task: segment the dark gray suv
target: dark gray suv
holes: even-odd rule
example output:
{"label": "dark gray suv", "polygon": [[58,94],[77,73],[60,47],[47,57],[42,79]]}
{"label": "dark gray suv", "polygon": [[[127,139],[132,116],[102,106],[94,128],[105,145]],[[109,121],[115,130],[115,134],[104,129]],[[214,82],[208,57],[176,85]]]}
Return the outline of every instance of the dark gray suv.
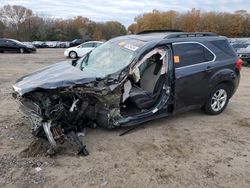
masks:
{"label": "dark gray suv", "polygon": [[216,115],[222,112],[238,87],[242,62],[229,44],[227,38],[211,33],[194,33],[167,31],[147,31],[134,35],[127,35],[112,39],[90,52],[80,59],[69,62],[61,62],[20,78],[13,86],[14,90],[13,95],[18,101],[23,111],[31,122],[33,134],[37,136],[46,136],[51,145],[50,153],[57,150],[59,145],[69,136],[73,138],[79,146],[80,153],[87,155],[87,150],[81,143],[76,133],[89,126],[99,126],[105,128],[130,127],[151,120],[164,117],[195,108],[202,108],[207,114]]}

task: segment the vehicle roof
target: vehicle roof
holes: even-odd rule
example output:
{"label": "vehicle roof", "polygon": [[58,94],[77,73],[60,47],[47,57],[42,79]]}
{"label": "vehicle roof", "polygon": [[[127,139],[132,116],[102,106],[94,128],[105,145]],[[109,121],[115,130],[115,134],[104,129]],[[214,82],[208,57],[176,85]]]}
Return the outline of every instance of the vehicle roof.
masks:
{"label": "vehicle roof", "polygon": [[187,39],[187,40],[191,38],[202,38],[202,39],[210,37],[218,37],[220,36],[214,33],[208,32],[154,32],[152,33],[145,33],[133,35],[127,35],[128,37],[139,40],[143,41],[148,42],[156,40],[171,39],[176,39],[180,38],[183,39]]}
{"label": "vehicle roof", "polygon": [[8,40],[13,42],[20,43],[18,44],[22,43],[22,42],[15,39],[7,38],[0,38],[0,40]]}
{"label": "vehicle roof", "polygon": [[198,41],[200,42],[205,40],[209,41],[214,40],[219,40],[226,39],[226,37],[220,36],[214,33],[208,32],[162,32],[156,31],[158,32],[149,32],[130,35],[127,35],[115,38],[114,41],[120,42],[124,41],[125,42],[136,46],[140,48],[149,43],[154,42],[156,42],[154,43],[166,41],[164,42],[169,43],[184,41]]}
{"label": "vehicle roof", "polygon": [[87,43],[105,43],[102,41],[90,41],[86,42],[82,43],[82,44]]}

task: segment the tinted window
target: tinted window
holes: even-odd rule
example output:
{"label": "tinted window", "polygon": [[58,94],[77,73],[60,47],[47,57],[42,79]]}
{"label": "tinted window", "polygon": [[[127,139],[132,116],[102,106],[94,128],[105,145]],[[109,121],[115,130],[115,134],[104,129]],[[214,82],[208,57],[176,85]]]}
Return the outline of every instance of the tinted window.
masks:
{"label": "tinted window", "polygon": [[247,44],[233,44],[232,46],[237,49],[238,48],[245,48],[249,45]]}
{"label": "tinted window", "polygon": [[230,44],[229,44],[227,40],[215,40],[217,41],[212,41],[210,42],[220,50],[224,52],[226,54],[231,57],[233,56],[234,58],[235,54],[235,53],[233,49]]}
{"label": "tinted window", "polygon": [[16,43],[10,40],[6,40],[6,43],[9,45],[15,45]]}
{"label": "tinted window", "polygon": [[103,43],[94,43],[94,46],[97,47],[101,45]]}
{"label": "tinted window", "polygon": [[87,42],[85,40],[81,39],[76,39],[72,42],[78,43],[82,43]]}
{"label": "tinted window", "polygon": [[5,44],[5,40],[0,40],[0,44]]}
{"label": "tinted window", "polygon": [[81,47],[85,48],[89,48],[94,46],[94,44],[92,43],[84,43],[86,44],[82,44]]}
{"label": "tinted window", "polygon": [[207,49],[203,46],[199,44],[195,43],[184,43],[180,44],[177,44],[173,45],[173,49],[174,53],[175,56],[179,56],[179,63],[175,64],[176,68],[186,66],[197,64],[205,62],[211,61],[214,59],[214,55]]}

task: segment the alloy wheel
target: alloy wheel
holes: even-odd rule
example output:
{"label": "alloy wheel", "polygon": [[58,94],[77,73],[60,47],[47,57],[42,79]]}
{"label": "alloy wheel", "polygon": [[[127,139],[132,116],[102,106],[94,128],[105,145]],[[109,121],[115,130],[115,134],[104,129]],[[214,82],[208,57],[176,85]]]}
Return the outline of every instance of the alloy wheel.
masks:
{"label": "alloy wheel", "polygon": [[213,96],[211,102],[211,108],[216,112],[220,111],[226,104],[227,98],[227,93],[224,89],[220,89],[216,91]]}
{"label": "alloy wheel", "polygon": [[77,56],[76,52],[70,52],[69,56],[71,57],[69,58],[73,58],[73,59],[77,57]]}

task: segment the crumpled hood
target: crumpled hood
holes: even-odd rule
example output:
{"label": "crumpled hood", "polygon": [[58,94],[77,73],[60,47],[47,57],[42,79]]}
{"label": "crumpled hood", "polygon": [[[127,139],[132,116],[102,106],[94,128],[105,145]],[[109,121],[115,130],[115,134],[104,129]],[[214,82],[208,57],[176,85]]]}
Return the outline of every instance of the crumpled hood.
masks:
{"label": "crumpled hood", "polygon": [[96,74],[95,76],[93,72],[82,71],[80,70],[76,67],[72,66],[70,62],[65,61],[63,62],[57,63],[49,66],[18,79],[16,82],[13,86],[14,90],[20,94],[21,95],[41,88],[44,89],[53,89],[70,86],[79,85],[91,82],[96,80]]}

